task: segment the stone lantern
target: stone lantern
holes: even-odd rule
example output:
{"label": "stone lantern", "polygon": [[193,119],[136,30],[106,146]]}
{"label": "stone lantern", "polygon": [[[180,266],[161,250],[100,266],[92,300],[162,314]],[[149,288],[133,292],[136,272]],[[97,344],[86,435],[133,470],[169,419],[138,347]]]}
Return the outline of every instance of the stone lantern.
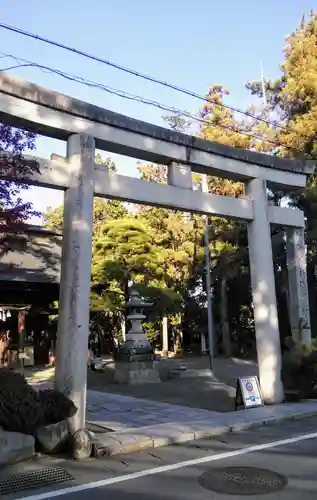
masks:
{"label": "stone lantern", "polygon": [[132,289],[130,295],[129,301],[125,304],[125,308],[129,311],[127,318],[131,323],[131,329],[127,332],[125,341],[120,347],[115,356],[115,382],[120,383],[133,385],[149,383],[158,383],[160,380],[154,353],[151,343],[147,339],[144,331],[142,327],[142,322],[146,317],[143,311],[147,308],[152,306],[153,304],[144,301],[140,296],[138,290]]}

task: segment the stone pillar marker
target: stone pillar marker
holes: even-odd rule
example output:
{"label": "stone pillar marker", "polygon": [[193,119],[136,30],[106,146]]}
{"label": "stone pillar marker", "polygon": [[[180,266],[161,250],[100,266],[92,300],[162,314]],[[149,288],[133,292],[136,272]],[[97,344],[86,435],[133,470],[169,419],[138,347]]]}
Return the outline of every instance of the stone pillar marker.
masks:
{"label": "stone pillar marker", "polygon": [[169,345],[168,332],[168,319],[166,315],[164,315],[162,321],[162,353],[164,357],[168,357],[168,350]]}
{"label": "stone pillar marker", "polygon": [[126,334],[126,339],[119,349],[115,356],[115,374],[114,378],[115,382],[124,384],[135,385],[149,383],[159,383],[160,381],[157,364],[151,343],[147,339],[141,324],[146,317],[143,313],[144,308],[151,307],[152,304],[143,301],[140,296],[137,290],[131,289],[129,301],[125,305],[130,311],[127,317],[131,322],[131,328]]}
{"label": "stone pillar marker", "polygon": [[121,325],[122,339],[124,342],[126,339],[126,328],[125,319],[124,317],[121,321]]}
{"label": "stone pillar marker", "polygon": [[206,355],[207,354],[206,337],[204,333],[202,331],[201,335],[200,340],[201,338],[201,353],[202,355]]}
{"label": "stone pillar marker", "polygon": [[266,182],[261,179],[253,179],[246,184],[246,194],[252,201],[254,213],[254,220],[248,223],[248,235],[249,253],[255,325],[257,354],[260,384],[264,402],[268,404],[276,404],[282,402],[284,398],[283,387],[281,380],[281,349],[277,310],[271,238],[270,227],[267,214],[267,199]]}
{"label": "stone pillar marker", "polygon": [[288,300],[292,337],[295,342],[303,342],[307,343],[311,342],[311,331],[308,290],[306,264],[306,256],[305,247],[304,228],[288,228],[286,231],[286,243],[287,257],[288,277],[289,287]]}
{"label": "stone pillar marker", "polygon": [[91,274],[94,174],[95,140],[91,137],[80,133],[69,137],[67,144],[67,158],[71,172],[70,187],[65,191],[64,208],[64,220],[59,305],[59,313],[57,337],[56,368],[56,389],[68,396],[74,403],[78,409],[77,414],[70,420],[70,427],[73,432],[85,427],[87,366],[90,302],[90,286]]}

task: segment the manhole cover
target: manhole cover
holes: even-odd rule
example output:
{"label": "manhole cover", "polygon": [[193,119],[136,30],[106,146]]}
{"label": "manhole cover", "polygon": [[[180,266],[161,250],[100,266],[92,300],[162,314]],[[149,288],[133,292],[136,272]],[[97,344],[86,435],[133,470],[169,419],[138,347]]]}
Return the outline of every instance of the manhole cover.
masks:
{"label": "manhole cover", "polygon": [[40,469],[26,473],[22,473],[14,475],[2,476],[0,478],[0,495],[6,495],[22,491],[26,489],[43,487],[75,479],[67,471],[59,467],[54,468],[50,468]]}
{"label": "manhole cover", "polygon": [[221,493],[229,495],[258,495],[267,494],[281,490],[287,485],[287,479],[279,474],[268,470],[248,467],[228,467],[226,468],[212,469],[205,472],[198,479],[200,485],[207,489],[217,493]]}

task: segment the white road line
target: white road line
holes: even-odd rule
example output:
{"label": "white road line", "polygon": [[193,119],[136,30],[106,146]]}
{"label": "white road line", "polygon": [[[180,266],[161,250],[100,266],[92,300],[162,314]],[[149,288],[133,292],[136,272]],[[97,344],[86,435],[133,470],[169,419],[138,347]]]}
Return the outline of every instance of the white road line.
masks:
{"label": "white road line", "polygon": [[137,479],[148,476],[164,473],[186,467],[228,459],[254,452],[257,452],[285,445],[296,443],[307,440],[317,438],[317,432],[316,432],[285,439],[271,442],[264,444],[252,446],[233,451],[226,452],[185,461],[149,469],[137,472],[88,483],[48,492],[22,497],[16,500],[43,500],[93,489]]}

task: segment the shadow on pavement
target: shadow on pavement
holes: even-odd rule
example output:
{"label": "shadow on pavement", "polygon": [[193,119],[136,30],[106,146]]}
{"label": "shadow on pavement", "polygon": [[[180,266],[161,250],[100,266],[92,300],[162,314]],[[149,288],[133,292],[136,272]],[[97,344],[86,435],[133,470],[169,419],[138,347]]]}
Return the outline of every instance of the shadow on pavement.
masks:
{"label": "shadow on pavement", "polygon": [[[103,373],[88,371],[88,388],[94,390],[156,401],[219,412],[229,412],[234,410],[234,402],[237,377],[257,375],[257,367],[255,363],[242,360],[230,359],[215,359],[213,373],[209,368],[209,361],[206,357],[184,358],[162,360],[159,364],[162,384],[148,384],[133,386],[113,384],[114,368],[114,362],[108,362]],[[180,370],[178,378],[168,379],[168,371],[177,371],[181,366],[186,366],[186,370]]]}

